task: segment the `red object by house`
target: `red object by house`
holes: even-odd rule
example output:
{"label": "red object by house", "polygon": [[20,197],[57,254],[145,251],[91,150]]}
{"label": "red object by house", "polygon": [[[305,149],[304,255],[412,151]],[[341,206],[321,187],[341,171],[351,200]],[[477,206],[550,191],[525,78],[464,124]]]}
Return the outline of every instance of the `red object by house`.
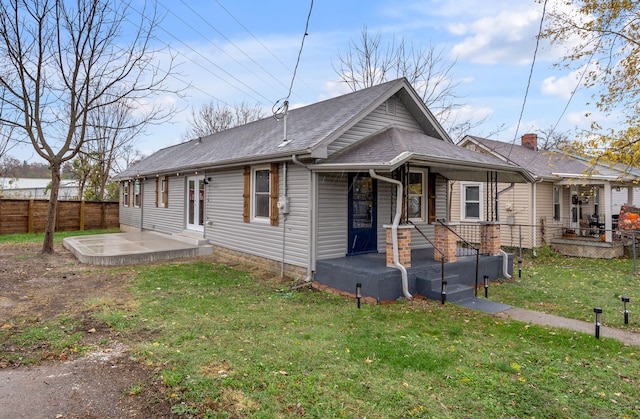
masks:
{"label": "red object by house", "polygon": [[625,230],[629,231],[634,230],[640,230],[640,208],[628,205],[621,206],[618,223],[618,228],[621,230]]}

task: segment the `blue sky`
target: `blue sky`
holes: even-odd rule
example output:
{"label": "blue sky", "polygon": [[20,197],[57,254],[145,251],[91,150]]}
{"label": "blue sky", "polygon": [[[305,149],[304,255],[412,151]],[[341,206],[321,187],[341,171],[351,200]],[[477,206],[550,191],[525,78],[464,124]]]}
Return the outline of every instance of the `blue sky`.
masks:
{"label": "blue sky", "polygon": [[[509,142],[525,133],[556,126],[558,131],[589,126],[586,112],[597,112],[585,104],[593,92],[578,91],[563,114],[579,76],[565,69],[552,67],[564,51],[541,41],[520,127],[516,130],[525,94],[542,13],[542,5],[539,1],[411,0],[396,2],[377,0],[315,0],[301,58],[290,101],[293,107],[308,104],[350,91],[338,79],[334,69],[339,53],[345,54],[351,39],[359,39],[363,25],[367,26],[370,33],[380,32],[384,40],[403,38],[417,46],[433,45],[444,51],[445,60],[457,60],[451,74],[457,84],[455,91],[464,107],[459,118],[485,119],[484,123],[467,133],[487,137],[501,127],[501,132],[491,138]],[[150,129],[135,145],[145,155],[167,146],[183,141],[191,110],[213,100],[232,105],[242,102],[263,107],[270,111],[273,104],[287,94],[309,11],[310,0],[159,0],[159,12],[165,16],[157,35],[158,46],[169,45],[176,58],[180,75],[170,81],[177,88],[184,88],[184,99],[168,95],[156,99],[181,110],[171,121]],[[19,158],[28,158],[32,153],[22,149]]]}

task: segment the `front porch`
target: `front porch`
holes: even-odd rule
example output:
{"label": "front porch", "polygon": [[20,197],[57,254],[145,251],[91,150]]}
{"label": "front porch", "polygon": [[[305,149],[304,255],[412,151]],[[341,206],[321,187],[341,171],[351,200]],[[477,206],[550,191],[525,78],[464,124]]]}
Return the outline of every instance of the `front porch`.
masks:
{"label": "front porch", "polygon": [[[362,284],[361,292],[363,297],[371,297],[380,302],[396,300],[403,295],[401,274],[399,270],[387,266],[385,253],[371,253],[317,261],[314,280],[320,284],[338,290],[354,294],[358,283]],[[413,295],[419,295],[430,299],[441,300],[442,262],[434,260],[434,248],[411,249],[411,267],[407,268],[409,292]],[[444,263],[444,279],[447,283],[447,301],[453,302],[473,299],[476,280],[476,255],[464,256],[469,254],[468,249],[460,249],[456,261]],[[478,284],[482,288],[485,274],[490,281],[505,277],[503,255],[483,255],[478,256],[478,268],[477,272]],[[509,254],[507,262],[508,275],[512,275],[513,255]]]}

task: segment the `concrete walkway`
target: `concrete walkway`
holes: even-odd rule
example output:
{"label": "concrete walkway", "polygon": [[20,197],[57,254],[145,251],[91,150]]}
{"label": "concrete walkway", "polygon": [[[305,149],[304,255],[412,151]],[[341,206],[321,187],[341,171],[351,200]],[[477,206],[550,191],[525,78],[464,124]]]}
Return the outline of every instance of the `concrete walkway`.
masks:
{"label": "concrete walkway", "polygon": [[[506,318],[534,324],[569,329],[595,335],[595,324],[592,322],[588,322],[547,314],[525,309],[517,308],[513,308],[494,314],[498,317]],[[640,346],[640,334],[622,329],[600,326],[600,338],[614,338],[628,345],[633,345]]]}

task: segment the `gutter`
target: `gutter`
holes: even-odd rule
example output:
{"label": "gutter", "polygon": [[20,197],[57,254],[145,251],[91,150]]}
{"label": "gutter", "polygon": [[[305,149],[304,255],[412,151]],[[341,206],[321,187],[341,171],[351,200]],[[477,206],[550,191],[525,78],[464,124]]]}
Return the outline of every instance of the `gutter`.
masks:
{"label": "gutter", "polygon": [[402,287],[404,296],[408,299],[412,299],[412,295],[408,292],[408,277],[406,268],[398,262],[399,257],[398,246],[398,238],[397,231],[402,212],[403,194],[403,187],[401,182],[394,179],[384,177],[377,174],[374,169],[369,169],[370,176],[375,179],[397,185],[396,211],[392,226],[393,259],[394,266],[401,271],[402,277]]}

